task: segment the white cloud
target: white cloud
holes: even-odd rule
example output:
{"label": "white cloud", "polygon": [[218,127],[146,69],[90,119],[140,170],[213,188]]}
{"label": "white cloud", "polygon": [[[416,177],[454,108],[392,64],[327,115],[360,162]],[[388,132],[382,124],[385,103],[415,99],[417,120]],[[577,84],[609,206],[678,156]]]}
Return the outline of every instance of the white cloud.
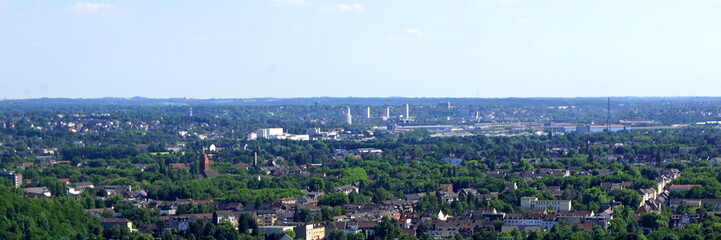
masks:
{"label": "white cloud", "polygon": [[80,2],[76,2],[75,4],[65,9],[77,12],[90,13],[95,13],[101,10],[114,8],[114,6],[109,4],[103,3],[96,3]]}
{"label": "white cloud", "polygon": [[360,4],[346,4],[342,3],[334,6],[326,7],[320,7],[319,10],[323,12],[342,12],[357,13],[361,13],[365,12],[365,8]]}
{"label": "white cloud", "polygon": [[531,23],[532,21],[530,19],[524,18],[520,18],[516,21],[521,24]]}
{"label": "white cloud", "polygon": [[413,28],[409,29],[408,29],[404,32],[411,35],[422,35],[423,33],[423,32],[417,29]]}
{"label": "white cloud", "polygon": [[305,4],[305,0],[268,0],[271,2],[278,5],[288,5],[290,6],[294,5],[296,6]]}

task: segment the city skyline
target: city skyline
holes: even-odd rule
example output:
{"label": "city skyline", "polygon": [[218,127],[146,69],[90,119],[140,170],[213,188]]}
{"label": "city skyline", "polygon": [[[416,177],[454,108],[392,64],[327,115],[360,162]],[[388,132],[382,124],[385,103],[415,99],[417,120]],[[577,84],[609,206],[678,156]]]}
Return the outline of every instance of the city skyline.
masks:
{"label": "city skyline", "polygon": [[203,2],[179,1],[172,4],[136,1],[33,1],[0,0],[0,85],[0,97],[7,99],[54,97],[79,98],[124,97],[172,98],[183,97],[202,99],[216,98],[375,97],[451,97],[455,98],[657,96],[721,96],[715,91],[721,84],[721,1],[709,0],[684,3],[673,1],[614,1],[592,2],[506,0],[435,2],[427,1],[342,1],[282,0],[229,2]]}

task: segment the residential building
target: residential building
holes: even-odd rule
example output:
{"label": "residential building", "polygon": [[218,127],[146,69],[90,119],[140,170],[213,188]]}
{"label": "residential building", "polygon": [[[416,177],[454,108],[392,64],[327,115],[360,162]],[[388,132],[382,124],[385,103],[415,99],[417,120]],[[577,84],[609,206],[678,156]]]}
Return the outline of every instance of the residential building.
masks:
{"label": "residential building", "polygon": [[340,193],[343,193],[347,195],[351,193],[352,192],[354,192],[358,193],[359,189],[358,187],[351,185],[343,185],[345,186],[336,187],[335,190]]}
{"label": "residential building", "polygon": [[132,231],[133,229],[132,222],[129,220],[125,218],[101,218],[100,220],[101,226],[105,229],[103,230],[108,231],[117,226],[118,227],[122,229],[124,228],[128,230],[128,231]]}
{"label": "residential building", "polygon": [[23,181],[22,180],[22,174],[13,172],[14,171],[8,171],[2,170],[4,171],[0,171],[0,177],[6,178],[6,179],[10,180],[12,184],[16,187],[20,187]]}
{"label": "residential building", "polygon": [[528,210],[537,210],[550,209],[556,211],[568,211],[572,210],[571,200],[540,200],[536,197],[521,197],[521,208]]}
{"label": "residential building", "polygon": [[52,197],[52,195],[50,191],[47,187],[32,187],[30,188],[26,188],[24,189],[26,196],[35,197]]}
{"label": "residential building", "polygon": [[294,232],[296,233],[296,238],[301,238],[307,240],[320,240],[325,238],[325,226],[319,223],[316,223],[312,224],[305,224],[294,228]]}
{"label": "residential building", "polygon": [[699,217],[699,214],[671,214],[673,215],[669,215],[669,227],[670,229],[674,229],[681,228],[687,224],[693,222],[698,221]]}

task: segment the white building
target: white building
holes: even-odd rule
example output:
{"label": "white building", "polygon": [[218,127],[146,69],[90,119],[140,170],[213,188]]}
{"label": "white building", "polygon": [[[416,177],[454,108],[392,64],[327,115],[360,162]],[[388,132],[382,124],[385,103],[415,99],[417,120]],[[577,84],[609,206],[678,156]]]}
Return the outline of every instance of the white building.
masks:
{"label": "white building", "polygon": [[321,224],[304,224],[306,225],[296,226],[294,229],[297,238],[301,238],[307,240],[320,240],[325,238],[326,237],[325,228],[326,227]]}
{"label": "white building", "polygon": [[310,136],[306,134],[302,134],[298,135],[285,133],[282,128],[262,128],[258,129],[254,132],[249,133],[247,137],[248,140],[255,140],[259,138],[276,139],[302,140],[310,140]]}
{"label": "white building", "polygon": [[524,214],[518,213],[520,214],[506,214],[503,220],[505,226],[544,226],[544,215],[540,214]]}
{"label": "white building", "polygon": [[555,211],[571,211],[572,209],[571,200],[540,200],[536,197],[521,197],[521,208],[528,210],[538,210],[551,209]]}
{"label": "white building", "polygon": [[287,139],[292,140],[302,141],[305,140],[305,141],[310,140],[310,136],[306,134],[301,134],[303,135],[289,135],[288,134]]}
{"label": "white building", "polygon": [[248,132],[247,139],[248,140],[256,140],[258,136],[256,132],[250,132],[249,134]]}
{"label": "white building", "polygon": [[275,137],[284,135],[283,128],[261,128],[256,131],[257,137],[258,138],[275,138]]}

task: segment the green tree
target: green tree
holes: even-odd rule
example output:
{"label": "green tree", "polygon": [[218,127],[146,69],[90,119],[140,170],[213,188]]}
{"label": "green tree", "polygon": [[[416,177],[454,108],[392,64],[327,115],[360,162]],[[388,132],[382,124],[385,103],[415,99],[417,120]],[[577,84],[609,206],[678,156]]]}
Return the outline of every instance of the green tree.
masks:
{"label": "green tree", "polygon": [[357,233],[351,232],[347,234],[347,240],[364,240],[367,238],[361,233]]}
{"label": "green tree", "polygon": [[295,239],[296,238],[296,234],[292,229],[288,229],[288,230],[283,231],[283,233],[292,239]]}
{"label": "green tree", "polygon": [[658,212],[649,212],[641,215],[638,222],[641,227],[650,228],[655,230],[661,228],[668,228],[669,221],[668,217]]}
{"label": "green tree", "polygon": [[613,195],[614,199],[620,202],[626,206],[629,206],[633,208],[637,208],[640,206],[641,202],[641,198],[637,192],[631,189],[622,189],[614,192]]}
{"label": "green tree", "polygon": [[338,230],[332,230],[328,235],[327,239],[330,240],[347,240],[346,234],[342,231]]}
{"label": "green tree", "polygon": [[318,203],[322,205],[334,206],[340,206],[349,203],[349,199],[348,196],[342,193],[330,193],[325,195],[320,198]]}
{"label": "green tree", "polygon": [[384,216],[380,222],[373,228],[374,232],[373,238],[377,240],[394,240],[400,237],[402,233],[398,221],[392,218],[386,217]]}

